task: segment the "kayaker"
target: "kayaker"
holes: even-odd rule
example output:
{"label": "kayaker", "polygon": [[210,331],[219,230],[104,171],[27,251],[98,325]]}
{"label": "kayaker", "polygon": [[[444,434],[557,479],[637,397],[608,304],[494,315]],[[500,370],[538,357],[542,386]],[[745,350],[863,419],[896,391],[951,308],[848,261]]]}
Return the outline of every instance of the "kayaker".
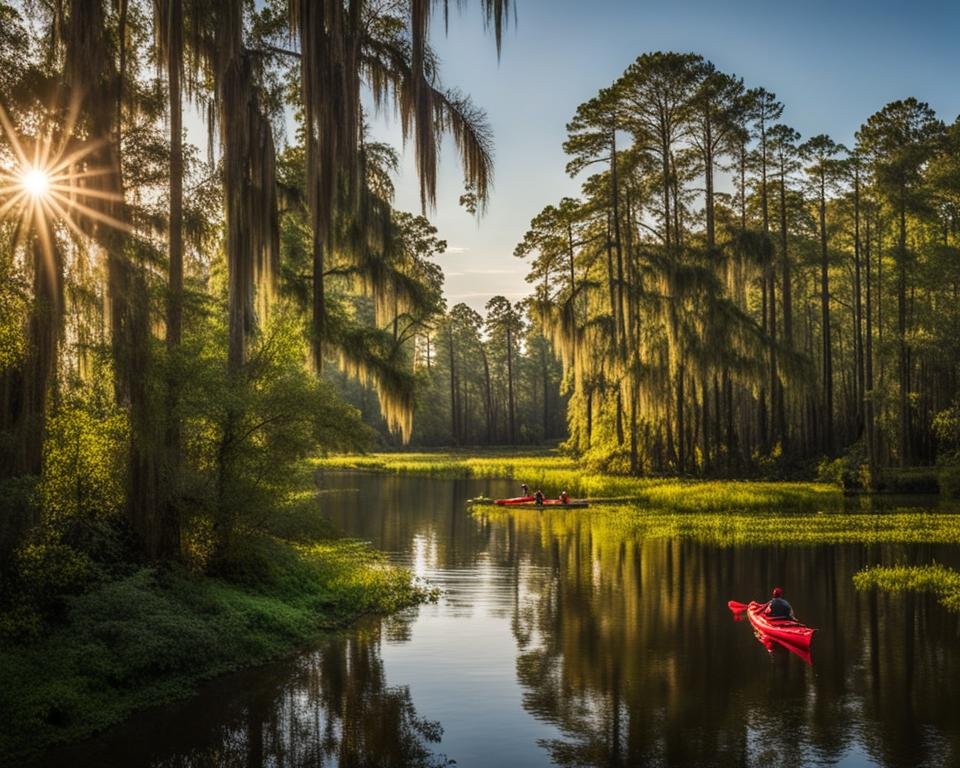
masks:
{"label": "kayaker", "polygon": [[792,607],[788,601],[783,598],[783,592],[782,588],[778,586],[773,589],[772,598],[767,604],[764,613],[773,618],[787,618],[796,620]]}
{"label": "kayaker", "polygon": [[568,493],[565,490],[561,492],[559,497],[561,502],[564,504],[568,504],[570,498]]}
{"label": "kayaker", "polygon": [[526,497],[529,496],[529,489],[527,484],[523,483],[522,485],[521,483],[522,496]]}
{"label": "kayaker", "polygon": [[534,494],[535,502],[536,506],[542,506],[544,501],[544,495],[542,491],[538,489]]}

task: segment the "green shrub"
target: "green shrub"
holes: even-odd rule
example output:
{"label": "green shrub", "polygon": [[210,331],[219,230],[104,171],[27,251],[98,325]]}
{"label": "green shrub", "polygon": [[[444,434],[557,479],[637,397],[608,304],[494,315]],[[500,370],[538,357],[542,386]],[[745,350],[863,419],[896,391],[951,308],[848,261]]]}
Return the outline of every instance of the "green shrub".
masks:
{"label": "green shrub", "polygon": [[117,408],[104,405],[95,396],[85,399],[73,398],[61,405],[48,420],[44,449],[42,478],[38,486],[38,491],[44,527],[69,537],[85,526],[98,521],[116,520],[122,511],[125,499],[126,463],[125,459],[129,432],[126,416]]}
{"label": "green shrub", "polygon": [[956,499],[960,498],[960,464],[951,463],[940,467],[937,473],[937,479],[941,495],[950,499]]}
{"label": "green shrub", "polygon": [[27,544],[18,551],[18,572],[22,590],[31,596],[36,604],[41,607],[48,607],[58,604],[62,598],[68,595],[81,593],[94,580],[94,566],[89,557],[66,544],[42,542]]}
{"label": "green shrub", "polygon": [[31,476],[7,479],[0,481],[0,594],[3,594],[3,583],[10,578],[15,561],[14,552],[17,546],[24,538],[27,531],[39,516],[36,501],[35,489],[38,478]]}

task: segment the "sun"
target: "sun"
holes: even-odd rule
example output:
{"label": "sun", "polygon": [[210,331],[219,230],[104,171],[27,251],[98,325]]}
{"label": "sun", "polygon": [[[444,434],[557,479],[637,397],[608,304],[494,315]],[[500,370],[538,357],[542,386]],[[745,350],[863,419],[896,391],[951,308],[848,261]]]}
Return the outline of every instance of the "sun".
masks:
{"label": "sun", "polygon": [[110,139],[77,141],[74,132],[81,105],[78,99],[71,102],[68,114],[54,134],[50,125],[45,131],[28,137],[19,134],[11,117],[0,103],[0,157],[0,223],[19,220],[17,248],[30,231],[39,233],[46,249],[52,251],[54,230],[62,226],[80,240],[91,237],[91,223],[130,232],[130,224],[111,215],[111,207],[123,202],[122,193],[105,187],[102,180],[117,172],[115,168],[96,163],[98,152]]}
{"label": "sun", "polygon": [[21,183],[25,191],[33,198],[43,198],[50,192],[50,176],[43,168],[34,167],[25,171],[21,177]]}

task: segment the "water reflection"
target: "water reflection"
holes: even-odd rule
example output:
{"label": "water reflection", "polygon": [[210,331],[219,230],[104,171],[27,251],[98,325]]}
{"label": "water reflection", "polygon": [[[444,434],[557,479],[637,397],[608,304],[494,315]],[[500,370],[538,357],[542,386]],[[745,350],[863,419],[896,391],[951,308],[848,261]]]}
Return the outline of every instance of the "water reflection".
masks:
{"label": "water reflection", "polygon": [[252,768],[264,765],[295,768],[310,766],[447,766],[447,759],[432,751],[443,735],[440,723],[419,717],[407,687],[388,686],[379,650],[382,638],[380,621],[368,621],[353,631],[331,637],[317,649],[289,661],[226,677],[209,685],[191,701],[143,713],[105,735],[74,748],[50,756],[50,763],[77,766],[150,766],[154,768]]}
{"label": "water reflection", "polygon": [[[588,510],[521,511],[475,518],[465,511],[462,500],[477,495],[511,495],[512,483],[329,474],[321,478],[324,511],[339,527],[390,552],[392,557],[444,589],[442,601],[346,633],[293,661],[218,682],[190,702],[136,719],[70,756],[71,764],[179,766],[432,765],[449,757],[462,766],[774,765],[933,766],[960,764],[960,622],[931,599],[855,592],[851,576],[865,565],[920,562],[959,564],[956,549],[923,545],[862,545],[717,548],[690,541],[624,536]],[[745,626],[731,621],[726,601],[761,599],[773,584],[782,584],[803,622],[818,628],[811,665],[778,646],[768,651]]]}

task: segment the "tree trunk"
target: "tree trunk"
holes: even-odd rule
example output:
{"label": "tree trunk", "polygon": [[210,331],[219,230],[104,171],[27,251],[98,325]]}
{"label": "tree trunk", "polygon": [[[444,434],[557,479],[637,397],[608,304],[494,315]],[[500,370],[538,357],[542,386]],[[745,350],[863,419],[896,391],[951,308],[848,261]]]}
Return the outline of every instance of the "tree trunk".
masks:
{"label": "tree trunk", "polygon": [[876,483],[877,457],[875,431],[875,406],[873,360],[872,295],[871,272],[871,242],[870,219],[868,214],[866,218],[866,231],[864,261],[865,269],[865,317],[866,321],[865,342],[865,387],[864,398],[867,453],[870,489],[874,491]]}
{"label": "tree trunk", "polygon": [[181,429],[179,409],[180,390],[179,353],[182,338],[183,276],[183,177],[184,171],[182,125],[182,87],[181,83],[183,42],[182,0],[168,0],[168,18],[160,21],[167,26],[167,67],[170,119],[170,156],[168,248],[169,254],[166,330],[167,370],[165,418],[166,424],[164,441],[166,453],[166,492],[161,512],[159,549],[158,556],[164,560],[178,557],[180,549],[180,530],[177,491],[181,461]]}
{"label": "tree trunk", "polygon": [[906,337],[907,315],[906,286],[906,262],[907,258],[906,235],[906,213],[905,190],[901,188],[899,204],[899,233],[897,258],[898,342],[899,405],[900,448],[899,462],[901,467],[908,467],[911,462],[911,422],[909,408],[910,371],[909,352]]}
{"label": "tree trunk", "polygon": [[828,455],[832,455],[835,448],[833,420],[833,390],[832,351],[830,325],[829,292],[829,279],[828,270],[829,266],[826,221],[825,177],[821,172],[819,212],[821,255],[821,305],[822,337],[822,383],[824,394],[823,431],[823,448]]}
{"label": "tree trunk", "polygon": [[457,405],[456,368],[453,330],[452,325],[449,328],[449,352],[450,374],[451,430],[454,444],[460,445],[457,417]]}
{"label": "tree trunk", "polygon": [[856,397],[855,410],[855,434],[858,439],[864,427],[865,385],[863,334],[861,268],[862,270],[861,245],[860,185],[859,170],[855,171],[854,185],[854,349],[856,371],[855,382]]}
{"label": "tree trunk", "polygon": [[508,323],[506,331],[507,352],[508,390],[508,419],[510,443],[513,445],[517,444],[515,417],[514,383],[513,378],[512,332]]}

